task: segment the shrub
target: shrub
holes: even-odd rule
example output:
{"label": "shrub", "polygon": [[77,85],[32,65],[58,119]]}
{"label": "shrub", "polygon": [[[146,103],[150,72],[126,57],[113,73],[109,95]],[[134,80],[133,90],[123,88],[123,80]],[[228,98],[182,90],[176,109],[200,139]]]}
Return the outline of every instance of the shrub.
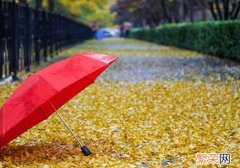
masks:
{"label": "shrub", "polygon": [[155,28],[151,28],[133,29],[130,34],[130,37],[165,45],[171,45],[179,47],[198,51],[207,54],[209,54],[236,60],[240,60],[240,21],[211,21],[207,22],[189,23],[173,24],[169,24]]}

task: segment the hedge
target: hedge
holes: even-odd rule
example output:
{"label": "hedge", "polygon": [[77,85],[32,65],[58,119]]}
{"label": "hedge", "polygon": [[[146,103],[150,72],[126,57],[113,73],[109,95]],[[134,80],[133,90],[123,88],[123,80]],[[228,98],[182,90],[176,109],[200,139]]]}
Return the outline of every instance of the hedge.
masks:
{"label": "hedge", "polygon": [[169,45],[198,51],[203,53],[236,60],[240,60],[240,21],[212,21],[208,22],[189,23],[179,24],[170,24],[154,28],[133,29],[130,34],[130,37],[156,43],[165,45]]}

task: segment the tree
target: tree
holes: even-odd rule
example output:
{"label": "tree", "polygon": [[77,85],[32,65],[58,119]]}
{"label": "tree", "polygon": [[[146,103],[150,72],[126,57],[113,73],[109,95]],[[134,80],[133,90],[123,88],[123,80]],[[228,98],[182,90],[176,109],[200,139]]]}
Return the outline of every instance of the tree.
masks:
{"label": "tree", "polygon": [[194,22],[194,11],[193,0],[188,0],[188,8],[189,18],[191,22]]}
{"label": "tree", "polygon": [[203,21],[207,20],[207,0],[200,0],[198,1],[201,9],[202,16],[202,20],[205,20]]}
{"label": "tree", "polygon": [[21,4],[27,4],[27,0],[19,0],[17,1]]}
{"label": "tree", "polygon": [[42,9],[42,0],[36,0],[36,8],[40,9],[41,7]]}
{"label": "tree", "polygon": [[163,18],[164,22],[171,22],[171,20],[172,20],[168,14],[168,12],[166,2],[165,0],[160,0],[162,10],[163,14]]}
{"label": "tree", "polygon": [[[135,26],[146,26],[144,25],[155,26],[159,24],[160,24],[163,19],[163,15],[162,10],[163,9],[159,10],[161,7],[161,3],[166,3],[160,1],[162,0],[117,0],[115,4],[111,7],[111,11],[115,13],[116,13],[116,17],[115,22],[118,24],[124,23],[122,22],[127,21],[133,22]],[[166,21],[167,20],[171,17],[166,16],[165,14]]]}
{"label": "tree", "polygon": [[209,0],[208,3],[210,10],[214,19],[217,20],[230,20],[237,19],[238,15],[239,15],[240,7],[240,0]]}
{"label": "tree", "polygon": [[54,12],[54,0],[48,0],[48,10],[52,12],[53,10]]}
{"label": "tree", "polygon": [[98,20],[102,23],[99,24],[106,25],[110,25],[113,23],[114,15],[115,14],[111,14],[109,5],[113,5],[111,0],[90,0],[92,1],[86,0],[27,0],[29,4],[29,6],[34,7],[43,8],[46,10],[53,11],[57,13],[60,13],[64,15],[68,15],[70,17],[85,23],[88,24],[92,21],[94,20]]}
{"label": "tree", "polygon": [[101,23],[99,24],[106,25],[111,25],[113,22],[114,15],[110,13],[109,7],[110,8],[109,4],[110,0],[90,0],[92,1],[86,0],[60,0],[60,3],[68,9],[69,14],[85,23],[89,23],[96,20],[97,21]]}
{"label": "tree", "polygon": [[115,20],[118,24],[124,21],[131,21],[136,26],[144,26],[143,21],[149,26],[152,27],[152,26],[156,26],[162,23],[173,23],[185,21],[189,18],[189,20],[193,22],[194,20],[195,11],[201,9],[198,5],[198,0],[117,0],[115,4],[111,7],[112,12],[116,13],[116,20]]}
{"label": "tree", "polygon": [[178,11],[178,15],[179,21],[181,21],[185,20],[184,7],[184,0],[177,0]]}

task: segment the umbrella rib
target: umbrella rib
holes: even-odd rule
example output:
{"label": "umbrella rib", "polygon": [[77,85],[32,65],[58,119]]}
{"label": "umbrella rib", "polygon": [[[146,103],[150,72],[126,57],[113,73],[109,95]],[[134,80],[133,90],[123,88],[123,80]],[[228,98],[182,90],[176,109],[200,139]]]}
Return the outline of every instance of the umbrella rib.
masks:
{"label": "umbrella rib", "polygon": [[89,79],[90,78],[85,77],[84,79],[87,79],[85,80],[92,82],[90,83],[94,83],[94,81]]}
{"label": "umbrella rib", "polygon": [[84,145],[77,137],[73,131],[71,129],[63,118],[57,111],[53,104],[49,101],[48,100],[49,103],[52,107],[56,113],[58,117],[64,124],[68,130],[77,141],[82,148]]}

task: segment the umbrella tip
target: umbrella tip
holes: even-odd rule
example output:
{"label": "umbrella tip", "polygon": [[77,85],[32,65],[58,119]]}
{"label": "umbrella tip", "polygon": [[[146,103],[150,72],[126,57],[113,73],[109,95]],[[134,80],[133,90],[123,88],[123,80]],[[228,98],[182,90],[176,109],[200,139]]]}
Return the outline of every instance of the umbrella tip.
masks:
{"label": "umbrella tip", "polygon": [[85,156],[89,156],[91,153],[87,146],[82,146],[81,149],[83,153]]}

